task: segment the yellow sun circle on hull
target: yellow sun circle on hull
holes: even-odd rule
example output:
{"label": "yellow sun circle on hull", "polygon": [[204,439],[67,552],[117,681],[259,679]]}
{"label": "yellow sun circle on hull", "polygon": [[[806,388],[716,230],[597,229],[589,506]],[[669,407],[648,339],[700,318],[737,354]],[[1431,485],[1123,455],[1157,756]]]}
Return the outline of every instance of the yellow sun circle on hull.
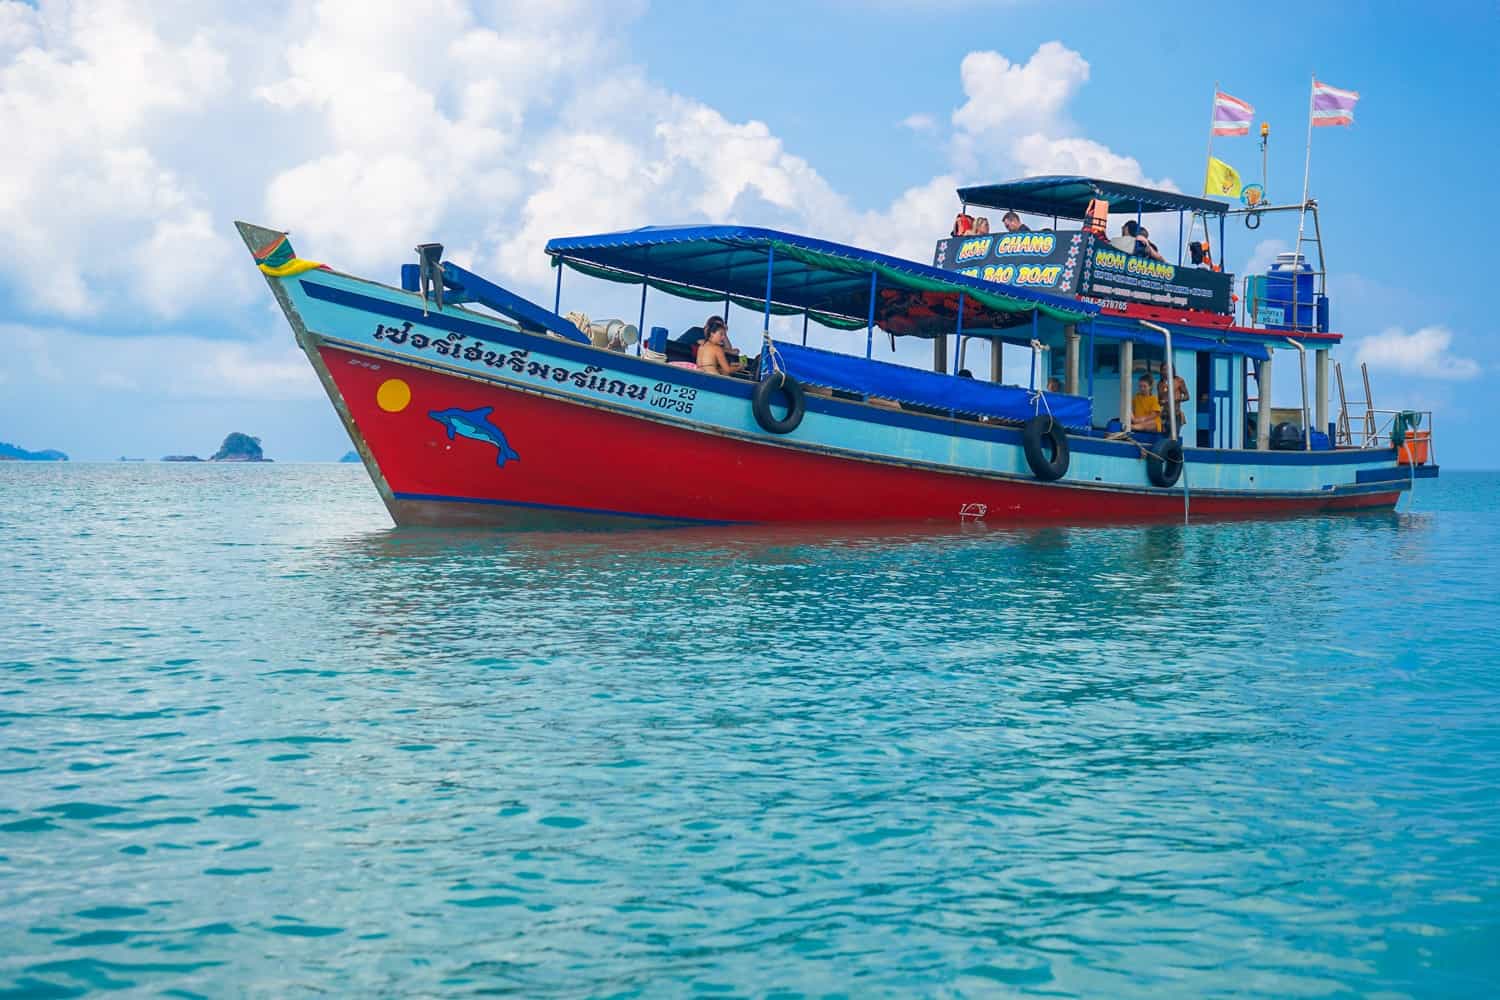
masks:
{"label": "yellow sun circle on hull", "polygon": [[381,409],[393,413],[400,412],[408,406],[411,400],[411,391],[409,385],[403,380],[396,378],[384,380],[377,389],[376,400]]}

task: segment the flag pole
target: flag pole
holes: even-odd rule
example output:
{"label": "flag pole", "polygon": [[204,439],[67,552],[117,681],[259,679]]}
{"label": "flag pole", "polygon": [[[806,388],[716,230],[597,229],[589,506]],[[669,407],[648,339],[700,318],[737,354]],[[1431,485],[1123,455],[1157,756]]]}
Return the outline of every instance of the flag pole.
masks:
{"label": "flag pole", "polygon": [[1307,140],[1304,174],[1304,185],[1302,195],[1302,201],[1299,212],[1299,221],[1298,240],[1295,251],[1300,253],[1305,229],[1305,217],[1309,186],[1311,143],[1313,126],[1314,94],[1316,86],[1316,75],[1314,71],[1311,79],[1309,101]]}
{"label": "flag pole", "polygon": [[1215,117],[1217,106],[1217,99],[1219,91],[1219,83],[1216,79],[1214,87],[1214,94],[1211,100],[1210,119],[1210,127],[1208,137],[1207,154],[1207,158],[1205,166],[1205,176],[1207,173],[1207,169],[1212,158],[1214,134]]}
{"label": "flag pole", "polygon": [[[1205,164],[1205,177],[1204,188],[1207,193],[1207,177],[1212,161],[1215,119],[1220,82],[1216,80],[1214,86],[1214,93],[1211,100],[1210,115],[1210,126],[1208,134],[1207,153]],[[1198,217],[1198,213],[1194,212],[1192,224],[1190,224],[1187,238],[1191,241]],[[1207,237],[1207,221],[1205,217],[1205,240]]]}

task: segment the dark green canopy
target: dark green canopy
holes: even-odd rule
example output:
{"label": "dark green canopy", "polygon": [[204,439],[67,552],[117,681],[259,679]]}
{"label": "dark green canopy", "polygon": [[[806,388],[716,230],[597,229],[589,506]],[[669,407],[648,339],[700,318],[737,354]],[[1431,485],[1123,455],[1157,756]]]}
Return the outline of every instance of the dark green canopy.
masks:
{"label": "dark green canopy", "polygon": [[1097,197],[1108,201],[1115,212],[1134,211],[1138,205],[1141,212],[1183,211],[1222,215],[1228,211],[1228,206],[1208,199],[1111,181],[1075,176],[1045,176],[1020,179],[1001,183],[960,188],[957,193],[965,205],[1000,210],[1008,209],[1039,215],[1075,219],[1085,219],[1088,202]]}
{"label": "dark green canopy", "polygon": [[843,329],[865,326],[871,313],[871,277],[875,278],[875,321],[889,332],[931,337],[952,333],[962,295],[965,329],[1003,328],[1030,322],[1033,314],[1066,323],[1084,322],[1099,311],[1095,305],[1066,297],[997,284],[883,254],[773,230],[725,226],[652,227],[602,235],[554,239],[545,248],[555,261],[596,277],[632,284],[646,283],[667,293],[704,301],[728,297],[747,308],[764,309],[770,264],[772,313],[806,312],[817,322]]}

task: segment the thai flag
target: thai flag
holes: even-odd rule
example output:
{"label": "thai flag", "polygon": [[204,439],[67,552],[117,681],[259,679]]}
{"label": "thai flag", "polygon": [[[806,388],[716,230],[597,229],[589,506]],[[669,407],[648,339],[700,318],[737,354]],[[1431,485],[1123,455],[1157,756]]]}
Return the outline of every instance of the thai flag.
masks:
{"label": "thai flag", "polygon": [[1314,127],[1349,125],[1353,123],[1354,108],[1359,96],[1358,92],[1336,88],[1313,80],[1311,122]]}
{"label": "thai flag", "polygon": [[1239,135],[1248,134],[1253,113],[1252,106],[1241,100],[1216,90],[1212,120],[1212,134],[1216,136]]}

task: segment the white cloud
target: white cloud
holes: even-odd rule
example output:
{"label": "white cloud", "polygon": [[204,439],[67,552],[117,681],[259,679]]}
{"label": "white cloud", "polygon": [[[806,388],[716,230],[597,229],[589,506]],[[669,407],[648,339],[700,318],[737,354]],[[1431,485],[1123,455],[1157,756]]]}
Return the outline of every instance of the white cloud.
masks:
{"label": "white cloud", "polygon": [[8,344],[7,364],[19,380],[94,386],[102,390],[140,395],[147,402],[163,399],[205,399],[278,401],[320,398],[324,392],[301,349],[279,331],[247,341],[171,335],[120,337],[82,333],[64,328],[44,328],[0,324],[0,339]]}
{"label": "white cloud", "polygon": [[904,127],[918,133],[931,133],[936,131],[937,127],[936,119],[932,115],[924,113],[915,113],[903,119],[900,124]]}
{"label": "white cloud", "polygon": [[962,131],[975,135],[998,130],[1052,125],[1062,112],[1066,103],[1089,78],[1090,67],[1080,54],[1055,41],[1043,43],[1024,65],[1017,65],[998,52],[978,51],[967,54],[960,65],[960,78],[968,101],[952,114],[953,124]]}
{"label": "white cloud", "polygon": [[1091,68],[1082,55],[1054,40],[1041,44],[1023,65],[993,51],[970,52],[961,63],[960,75],[966,102],[951,115],[955,131],[952,147],[956,165],[964,172],[1008,170],[1017,176],[1068,175],[1075,174],[1177,190],[1171,179],[1151,179],[1136,158],[1115,152],[1099,142],[1077,135],[1077,128],[1067,113],[1068,105],[1090,78]]}
{"label": "white cloud", "polygon": [[1378,334],[1364,338],[1357,343],[1355,361],[1366,363],[1373,369],[1382,369],[1413,377],[1452,381],[1464,381],[1476,378],[1482,373],[1481,365],[1473,359],[1452,354],[1450,350],[1453,339],[1452,332],[1441,326],[1428,326],[1409,333],[1393,326]]}
{"label": "white cloud", "polygon": [[1053,137],[1038,132],[1021,137],[1015,144],[1012,155],[1023,176],[1059,174],[1064,175],[1080,175],[1174,190],[1177,186],[1168,179],[1160,180],[1147,177],[1139,161],[1132,157],[1115,153],[1107,147],[1090,139],[1075,137]]}
{"label": "white cloud", "polygon": [[[204,196],[158,157],[164,129],[207,108],[228,90],[227,58],[208,34],[181,27],[193,21],[164,6],[151,15],[122,0],[102,0],[82,5],[48,4],[36,11],[16,11],[17,4],[6,4],[0,17],[0,52],[9,54],[0,67],[0,133],[20,140],[24,154],[0,158],[0,229],[11,243],[11,264],[0,271],[26,302],[67,317],[95,314],[107,297],[121,296],[155,309],[162,298],[131,280],[160,225],[192,228],[204,210]],[[202,286],[181,282],[176,293],[178,301],[196,298]],[[182,262],[176,254],[153,263],[153,267],[170,268]],[[194,254],[204,249],[200,240],[191,249]]]}
{"label": "white cloud", "polygon": [[[1290,244],[1281,238],[1269,238],[1258,241],[1249,259],[1237,273],[1241,275],[1253,275],[1264,274],[1275,261],[1277,255],[1290,249]],[[1213,234],[1213,239],[1217,240],[1217,234]]]}

